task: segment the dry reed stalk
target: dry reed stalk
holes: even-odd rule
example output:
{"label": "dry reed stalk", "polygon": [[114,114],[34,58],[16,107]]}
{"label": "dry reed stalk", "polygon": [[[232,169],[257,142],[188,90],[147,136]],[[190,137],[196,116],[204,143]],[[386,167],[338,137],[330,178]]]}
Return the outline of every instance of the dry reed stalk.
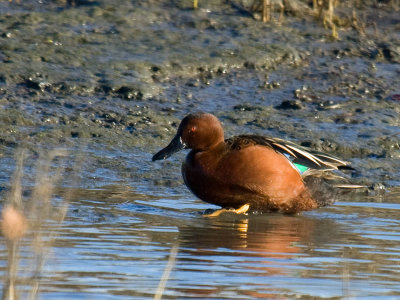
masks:
{"label": "dry reed stalk", "polygon": [[27,221],[24,215],[11,204],[7,204],[7,205],[3,207],[2,213],[1,224],[1,229],[2,233],[6,240],[6,245],[8,252],[8,256],[7,275],[5,284],[3,286],[3,290],[2,299],[6,299],[13,300],[18,299],[16,287],[17,276],[18,268],[20,239],[25,235],[27,228]]}
{"label": "dry reed stalk", "polygon": [[66,215],[69,200],[71,195],[64,196],[62,203],[57,206],[53,202],[54,189],[61,180],[63,175],[63,168],[51,166],[60,158],[67,159],[67,155],[66,151],[60,150],[53,150],[39,156],[35,171],[35,184],[30,197],[27,201],[23,201],[22,177],[23,175],[23,164],[25,157],[25,151],[17,151],[16,156],[17,165],[13,176],[11,189],[7,201],[8,205],[3,208],[2,215],[2,232],[7,241],[8,257],[8,268],[6,279],[3,286],[2,300],[14,300],[18,299],[17,283],[19,267],[18,263],[19,257],[20,241],[29,225],[29,238],[26,239],[32,250],[31,261],[31,265],[29,270],[33,275],[27,284],[30,288],[28,299],[37,299],[39,295],[40,285],[39,279],[43,269],[44,264],[49,255],[53,243],[60,227]]}
{"label": "dry reed stalk", "polygon": [[340,39],[337,31],[337,26],[335,23],[335,18],[337,21],[338,17],[335,14],[335,9],[339,4],[339,0],[313,0],[313,10],[315,15],[317,19],[321,21],[326,28],[330,28],[331,30],[331,34],[332,38],[336,39]]}
{"label": "dry reed stalk", "polygon": [[[46,260],[50,254],[51,248],[60,226],[64,220],[67,211],[68,201],[63,202],[59,208],[54,207],[51,200],[54,193],[54,189],[57,183],[61,180],[62,172],[62,168],[57,168],[52,176],[51,164],[57,157],[66,157],[66,152],[61,150],[53,150],[46,154],[42,154],[36,167],[36,180],[34,189],[30,201],[31,205],[29,209],[29,215],[31,219],[31,226],[33,235],[31,245],[33,251],[34,257],[32,261],[33,279],[31,282],[31,287],[29,299],[37,299],[40,286],[39,278]],[[51,227],[47,228],[49,224]]]}
{"label": "dry reed stalk", "polygon": [[178,251],[178,245],[173,245],[173,247],[171,248],[168,261],[161,278],[154,297],[154,300],[158,300],[162,299],[163,294],[166,286],[166,284],[170,276],[170,274],[175,264]]}
{"label": "dry reed stalk", "polygon": [[24,155],[24,151],[19,151],[17,157],[17,163],[16,170],[13,177],[11,190],[7,202],[2,209],[1,226],[1,231],[5,239],[8,254],[7,263],[7,272],[3,286],[2,296],[2,300],[15,300],[19,298],[16,287],[17,276],[19,261],[19,255],[20,241],[27,229],[27,222],[25,216],[21,213],[22,205],[22,195],[20,181],[21,181]]}
{"label": "dry reed stalk", "polygon": [[271,20],[272,9],[271,5],[271,1],[269,0],[263,0],[262,20],[264,22],[270,22]]}

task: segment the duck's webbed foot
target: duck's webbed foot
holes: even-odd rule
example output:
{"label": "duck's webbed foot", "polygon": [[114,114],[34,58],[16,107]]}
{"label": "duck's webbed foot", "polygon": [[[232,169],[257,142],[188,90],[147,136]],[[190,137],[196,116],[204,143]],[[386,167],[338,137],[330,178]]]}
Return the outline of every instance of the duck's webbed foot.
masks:
{"label": "duck's webbed foot", "polygon": [[250,207],[250,205],[248,204],[246,204],[237,209],[229,208],[224,208],[216,210],[210,213],[206,213],[202,216],[209,217],[216,217],[222,214],[223,213],[231,213],[242,214],[246,214],[248,211]]}

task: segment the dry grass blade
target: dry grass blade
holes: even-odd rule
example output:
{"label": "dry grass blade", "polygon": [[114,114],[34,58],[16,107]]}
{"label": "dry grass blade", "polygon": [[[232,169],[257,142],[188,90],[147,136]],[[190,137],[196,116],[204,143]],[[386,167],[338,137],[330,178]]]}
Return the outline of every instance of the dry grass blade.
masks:
{"label": "dry grass blade", "polygon": [[168,261],[161,278],[154,297],[154,300],[158,300],[162,299],[166,284],[170,276],[170,274],[175,264],[176,258],[178,251],[178,245],[174,245],[171,249]]}
{"label": "dry grass blade", "polygon": [[20,240],[27,230],[27,222],[25,216],[20,211],[22,207],[22,193],[21,184],[22,170],[25,152],[23,151],[18,151],[17,156],[17,163],[16,170],[13,177],[11,190],[7,201],[2,210],[1,225],[1,230],[6,242],[6,246],[8,251],[7,268],[7,272],[3,286],[2,299],[13,300],[19,298],[16,287],[17,276],[19,261],[19,256]]}
{"label": "dry grass blade", "polygon": [[[20,249],[20,241],[29,226],[29,233],[24,240],[24,245],[31,245],[32,253],[27,257],[31,262],[28,270],[21,274],[24,278],[31,278],[26,283],[30,289],[27,299],[37,299],[39,296],[41,275],[45,261],[48,259],[51,248],[59,229],[66,215],[70,195],[65,195],[62,202],[54,203],[53,199],[55,188],[63,178],[64,173],[63,162],[68,159],[67,152],[63,150],[53,150],[46,153],[42,153],[37,161],[34,174],[35,178],[35,183],[31,195],[28,199],[23,199],[23,190],[22,186],[23,174],[23,167],[26,156],[26,151],[17,151],[16,156],[16,169],[12,181],[10,192],[8,196],[7,203],[3,208],[2,215],[2,224],[1,228],[7,243],[8,255],[8,272],[3,287],[3,292],[2,299],[13,300],[19,298],[16,281],[20,271],[18,262]],[[79,162],[74,165],[79,165]]]}

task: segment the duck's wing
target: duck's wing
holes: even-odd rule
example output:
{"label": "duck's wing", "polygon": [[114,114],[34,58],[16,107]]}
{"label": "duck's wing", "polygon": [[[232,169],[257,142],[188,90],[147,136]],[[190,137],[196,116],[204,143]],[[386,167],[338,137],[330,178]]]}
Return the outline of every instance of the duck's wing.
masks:
{"label": "duck's wing", "polygon": [[274,138],[266,136],[250,135],[238,135],[240,136],[233,137],[225,141],[231,149],[238,149],[252,145],[259,145],[271,148],[278,152],[279,152],[286,156],[291,162],[308,168],[320,170],[333,170],[349,168],[349,163],[329,154],[311,150],[310,148],[304,147],[288,141],[278,138]]}

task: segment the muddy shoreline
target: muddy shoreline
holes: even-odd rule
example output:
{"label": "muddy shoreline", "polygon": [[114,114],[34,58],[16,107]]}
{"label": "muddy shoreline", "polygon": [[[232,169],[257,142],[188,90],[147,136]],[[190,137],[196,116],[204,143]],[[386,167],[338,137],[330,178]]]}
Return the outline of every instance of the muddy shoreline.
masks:
{"label": "muddy shoreline", "polygon": [[[186,113],[201,110],[213,112],[223,121],[227,136],[243,133],[252,133],[279,136],[344,158],[352,162],[358,172],[353,180],[371,185],[378,183],[391,187],[400,185],[400,102],[397,96],[400,92],[400,16],[390,5],[367,5],[356,10],[364,27],[362,31],[354,26],[339,27],[339,40],[333,40],[328,29],[309,17],[287,16],[279,22],[263,23],[255,20],[228,3],[217,1],[205,3],[196,11],[178,1],[89,2],[72,6],[55,3],[39,4],[35,1],[1,2],[0,29],[0,149],[5,161],[23,144],[32,149],[61,146],[72,150],[88,144],[88,160],[113,172],[116,178],[147,185],[174,185],[181,182],[179,175],[180,156],[159,166],[149,163],[152,153],[167,143],[173,134],[179,121]],[[345,15],[351,10],[347,7],[342,7],[337,11]],[[116,153],[116,157],[104,156],[105,152]]]}

